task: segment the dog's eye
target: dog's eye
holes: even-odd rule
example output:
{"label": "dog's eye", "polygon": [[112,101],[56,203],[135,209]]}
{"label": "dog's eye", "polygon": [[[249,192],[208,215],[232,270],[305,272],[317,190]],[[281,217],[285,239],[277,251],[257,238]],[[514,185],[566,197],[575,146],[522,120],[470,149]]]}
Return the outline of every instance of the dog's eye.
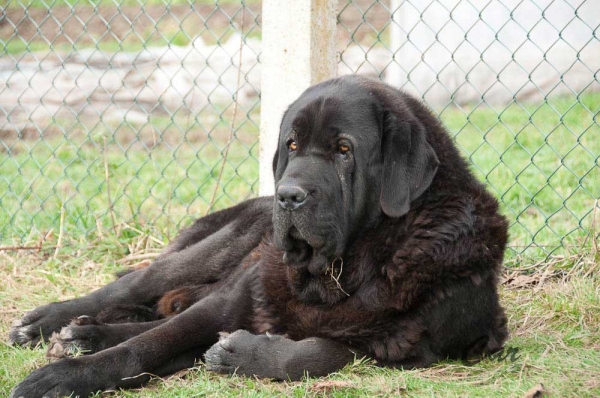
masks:
{"label": "dog's eye", "polygon": [[290,151],[296,151],[298,147],[297,143],[293,140],[289,140],[287,144],[289,152]]}
{"label": "dog's eye", "polygon": [[342,143],[341,142],[338,146],[338,150],[340,154],[345,154],[350,151],[350,146],[346,144]]}

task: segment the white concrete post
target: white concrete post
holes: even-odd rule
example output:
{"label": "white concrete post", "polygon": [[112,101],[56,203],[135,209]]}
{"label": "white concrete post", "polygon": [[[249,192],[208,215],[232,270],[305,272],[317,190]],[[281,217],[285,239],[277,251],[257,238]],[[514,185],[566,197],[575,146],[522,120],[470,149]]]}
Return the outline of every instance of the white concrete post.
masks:
{"label": "white concrete post", "polygon": [[272,169],[272,161],[278,141],[279,129],[283,114],[289,105],[309,86],[336,75],[337,66],[336,45],[337,32],[336,27],[337,14],[336,10],[337,0],[263,0],[262,11],[262,38],[261,71],[262,75],[261,90],[260,159],[260,176],[259,189],[260,195],[271,195],[274,191],[274,183]]}
{"label": "white concrete post", "polygon": [[406,38],[405,34],[402,30],[406,25],[404,19],[404,13],[400,11],[399,7],[400,7],[402,0],[390,0],[390,9],[392,13],[391,17],[392,21],[390,27],[390,49],[394,54],[394,61],[387,67],[386,82],[397,87],[401,87],[406,82],[407,78],[406,74],[400,66],[401,50],[402,45],[406,42]]}

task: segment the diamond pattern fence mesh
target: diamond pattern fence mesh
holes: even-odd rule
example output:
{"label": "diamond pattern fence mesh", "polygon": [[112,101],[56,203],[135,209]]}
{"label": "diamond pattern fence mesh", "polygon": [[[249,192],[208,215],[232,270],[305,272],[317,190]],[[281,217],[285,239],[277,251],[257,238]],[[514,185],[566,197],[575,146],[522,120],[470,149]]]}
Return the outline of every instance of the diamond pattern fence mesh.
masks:
{"label": "diamond pattern fence mesh", "polygon": [[[5,245],[29,243],[61,227],[73,236],[90,237],[97,231],[123,222],[133,228],[151,227],[171,232],[211,210],[226,207],[258,193],[258,133],[260,102],[261,1],[108,0],[84,1],[9,0],[1,5],[0,30],[0,242]],[[358,73],[380,78],[423,99],[451,132],[477,174],[498,197],[511,223],[511,251],[519,255],[528,253],[536,256],[576,251],[598,240],[600,181],[600,79],[600,3],[590,0],[340,0],[338,20],[339,74]]]}

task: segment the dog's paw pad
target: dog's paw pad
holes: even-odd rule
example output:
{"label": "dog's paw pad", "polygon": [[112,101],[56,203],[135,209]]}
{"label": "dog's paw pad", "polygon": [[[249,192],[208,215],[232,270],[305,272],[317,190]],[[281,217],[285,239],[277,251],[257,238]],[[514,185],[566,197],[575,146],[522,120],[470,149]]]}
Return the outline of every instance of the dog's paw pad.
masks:
{"label": "dog's paw pad", "polygon": [[205,361],[207,370],[227,374],[231,374],[236,373],[245,374],[246,365],[252,360],[252,353],[254,345],[260,337],[253,335],[245,330],[238,330],[230,334],[223,332],[219,334],[220,338],[205,354]]}
{"label": "dog's paw pad", "polygon": [[69,357],[75,357],[80,355],[93,353],[99,351],[101,347],[99,343],[101,339],[101,335],[96,324],[92,323],[87,323],[89,319],[83,320],[84,324],[82,325],[79,323],[83,318],[78,318],[69,325],[61,329],[59,333],[53,333],[49,340],[48,348],[45,356],[51,360]]}
{"label": "dog's paw pad", "polygon": [[63,340],[59,337],[59,333],[54,332],[51,336],[49,340],[48,347],[46,354],[46,356],[49,360],[53,361],[64,358],[69,356],[63,344]]}
{"label": "dog's paw pad", "polygon": [[73,331],[68,327],[63,327],[59,333],[54,332],[49,339],[46,353],[46,357],[51,361],[53,361],[68,357],[73,357],[83,353],[84,349],[79,345],[80,341],[73,339]]}
{"label": "dog's paw pad", "polygon": [[205,362],[207,370],[219,373],[228,374],[234,373],[235,369],[231,364],[231,351],[223,344],[224,340],[222,340],[212,346],[205,354]]}

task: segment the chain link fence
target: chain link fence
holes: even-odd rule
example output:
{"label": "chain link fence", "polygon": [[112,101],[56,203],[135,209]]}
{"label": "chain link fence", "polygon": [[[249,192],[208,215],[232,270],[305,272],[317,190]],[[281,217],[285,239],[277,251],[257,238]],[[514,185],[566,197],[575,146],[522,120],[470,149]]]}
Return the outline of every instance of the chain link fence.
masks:
{"label": "chain link fence", "polygon": [[[152,227],[171,232],[212,209],[222,208],[257,194],[260,93],[260,2],[159,0],[31,1],[11,0],[4,4],[0,23],[0,240],[5,244],[25,244],[61,227],[74,236],[87,236],[121,222],[140,228]],[[600,3],[593,0],[341,0],[338,7],[339,73],[369,74],[413,93],[427,102],[455,137],[476,172],[498,196],[511,223],[511,249],[518,254],[548,254],[575,251],[599,238],[595,228],[600,190],[600,95],[598,75],[600,68]]]}
{"label": "chain link fence", "polygon": [[[340,62],[345,72],[370,74],[402,88],[426,101],[453,135],[479,177],[484,180],[501,201],[505,213],[511,220],[510,247],[517,254],[526,253],[544,257],[561,249],[563,253],[574,253],[598,239],[597,221],[600,192],[600,129],[598,115],[600,108],[599,72],[600,68],[600,2],[583,0],[392,0],[388,1],[349,1],[340,9],[339,22],[341,47]],[[346,62],[347,55],[358,53],[365,60],[356,69]]]}
{"label": "chain link fence", "polygon": [[0,24],[0,169],[0,234],[3,240],[29,240],[59,227],[61,211],[65,214],[63,226],[77,236],[123,221],[141,226],[154,225],[175,230],[213,208],[227,207],[256,193],[260,72],[258,61],[260,50],[259,2],[247,4],[198,2],[77,1],[71,3],[15,0],[6,4]]}

